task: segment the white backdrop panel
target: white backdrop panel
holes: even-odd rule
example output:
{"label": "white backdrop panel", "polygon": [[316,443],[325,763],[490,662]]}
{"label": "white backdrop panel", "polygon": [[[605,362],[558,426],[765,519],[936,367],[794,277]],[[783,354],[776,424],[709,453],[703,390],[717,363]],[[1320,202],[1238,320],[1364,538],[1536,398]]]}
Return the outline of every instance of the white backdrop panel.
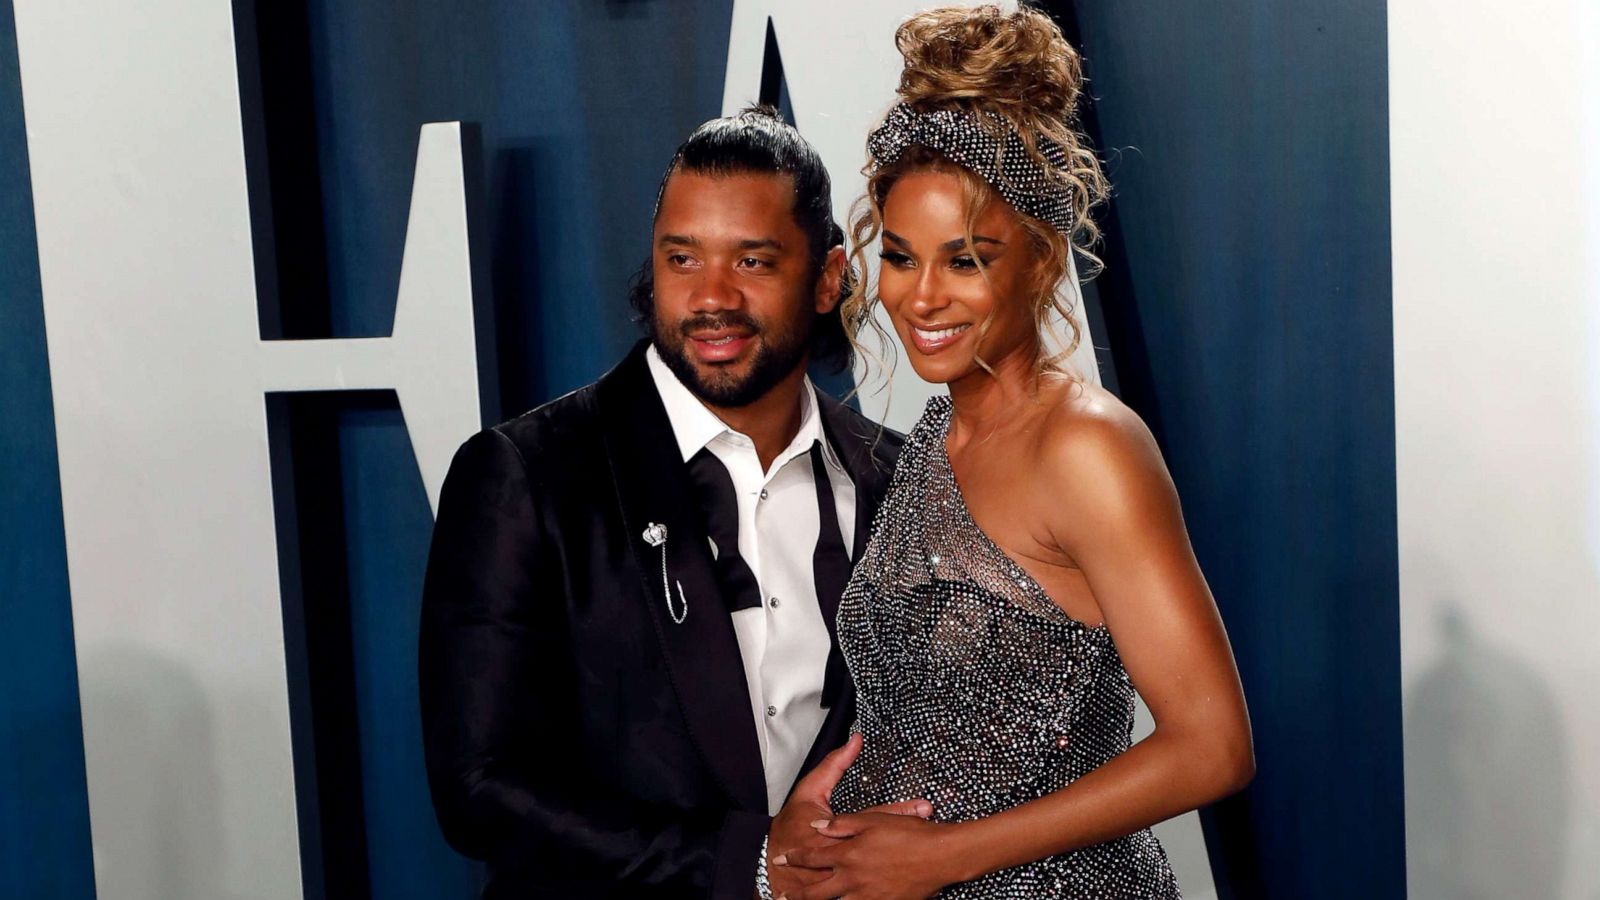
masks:
{"label": "white backdrop panel", "polygon": [[1414,897],[1515,897],[1596,900],[1600,891],[1600,708],[1592,694],[1600,678],[1600,341],[1600,217],[1600,15],[1593,0],[1534,0],[1514,6],[1477,0],[1405,0],[1389,8],[1397,464],[1409,893]]}
{"label": "white backdrop panel", "polygon": [[453,448],[480,426],[460,130],[454,123],[423,130],[393,338],[350,341],[260,342],[231,6],[228,0],[16,0],[15,11],[55,414],[97,891],[100,900],[283,899],[302,895],[285,658],[264,396],[267,391],[396,387],[430,496],[435,499]]}

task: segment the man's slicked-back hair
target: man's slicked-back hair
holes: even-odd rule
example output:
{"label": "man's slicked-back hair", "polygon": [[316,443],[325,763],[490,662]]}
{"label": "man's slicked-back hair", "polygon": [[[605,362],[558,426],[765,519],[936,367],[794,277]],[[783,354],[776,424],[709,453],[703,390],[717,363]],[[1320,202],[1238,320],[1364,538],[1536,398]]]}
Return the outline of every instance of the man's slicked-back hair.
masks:
{"label": "man's slicked-back hair", "polygon": [[[679,171],[712,176],[751,174],[789,175],[795,192],[793,211],[796,223],[806,236],[813,280],[820,277],[830,249],[843,245],[844,233],[832,218],[831,179],[815,148],[770,105],[747,106],[737,114],[704,122],[678,147],[659,185],[651,222],[659,215],[661,201],[670,178]],[[812,332],[811,357],[836,371],[843,371],[853,363],[853,348],[845,332],[840,307],[818,319]],[[652,265],[648,257],[630,289],[630,303],[640,321],[649,323],[654,313]],[[848,285],[841,285],[841,298],[848,293]]]}

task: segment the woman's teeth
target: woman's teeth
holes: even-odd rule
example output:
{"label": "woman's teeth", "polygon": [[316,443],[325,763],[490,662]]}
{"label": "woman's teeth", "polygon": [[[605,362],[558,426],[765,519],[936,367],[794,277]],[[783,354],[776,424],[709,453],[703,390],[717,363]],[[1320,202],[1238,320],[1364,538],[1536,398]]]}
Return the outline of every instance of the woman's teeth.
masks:
{"label": "woman's teeth", "polygon": [[928,342],[937,342],[954,336],[965,330],[970,326],[966,324],[938,330],[927,330],[919,328],[913,329],[919,339]]}

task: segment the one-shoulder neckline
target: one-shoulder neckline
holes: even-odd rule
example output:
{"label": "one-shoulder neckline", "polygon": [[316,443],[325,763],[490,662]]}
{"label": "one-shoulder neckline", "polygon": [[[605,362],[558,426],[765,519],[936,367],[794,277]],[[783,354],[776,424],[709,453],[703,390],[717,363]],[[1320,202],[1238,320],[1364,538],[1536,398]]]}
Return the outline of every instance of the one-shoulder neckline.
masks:
{"label": "one-shoulder neckline", "polygon": [[[1091,633],[1099,633],[1109,641],[1110,633],[1105,622],[1091,625],[1069,614],[1057,604],[1046,589],[1019,563],[993,540],[987,532],[973,517],[948,455],[946,440],[953,417],[953,402],[950,397],[941,395],[929,398],[928,411],[934,414],[929,430],[929,437],[936,445],[935,458],[942,470],[941,474],[948,482],[957,513],[972,530],[981,544],[1012,576],[1013,581],[1044,604],[1049,611],[1049,619]],[[1043,618],[1047,618],[1035,610],[1017,607]]]}

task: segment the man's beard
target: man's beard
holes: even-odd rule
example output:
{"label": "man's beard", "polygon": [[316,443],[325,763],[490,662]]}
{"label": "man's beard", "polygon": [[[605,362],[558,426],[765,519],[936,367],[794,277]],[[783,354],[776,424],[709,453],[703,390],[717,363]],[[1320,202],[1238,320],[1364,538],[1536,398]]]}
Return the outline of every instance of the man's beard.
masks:
{"label": "man's beard", "polygon": [[[725,408],[741,408],[759,400],[803,363],[808,351],[811,335],[812,317],[803,317],[788,328],[766,328],[743,311],[728,311],[716,314],[697,314],[667,329],[652,316],[650,324],[651,339],[664,363],[697,398],[708,405]],[[686,344],[690,331],[740,328],[759,338],[755,343],[755,354],[742,377],[717,365],[706,375],[691,362]]]}

